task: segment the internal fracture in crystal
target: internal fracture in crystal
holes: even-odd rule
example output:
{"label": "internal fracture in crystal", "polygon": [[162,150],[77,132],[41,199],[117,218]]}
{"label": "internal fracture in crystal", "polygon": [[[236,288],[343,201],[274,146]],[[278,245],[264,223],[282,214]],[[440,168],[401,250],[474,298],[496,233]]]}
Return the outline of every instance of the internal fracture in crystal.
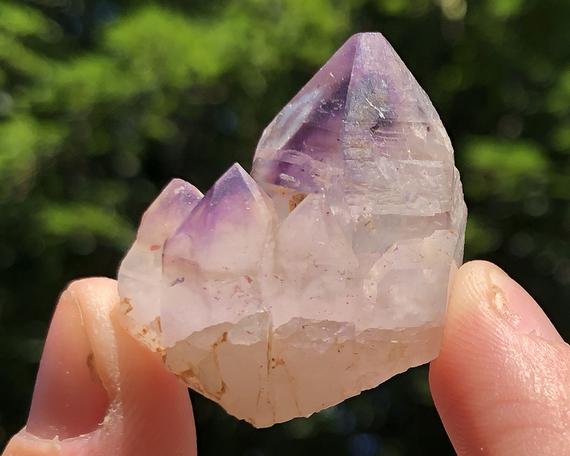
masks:
{"label": "internal fracture in crystal", "polygon": [[162,355],[168,368],[197,391],[222,405],[229,413],[260,427],[311,414],[377,385],[396,374],[438,356],[450,278],[462,261],[466,212],[459,175],[455,167],[451,143],[430,100],[385,38],[377,32],[352,36],[273,120],[264,132],[256,149],[251,176],[236,163],[203,195],[186,181],[174,178],[143,215],[137,238],[121,265],[119,279],[123,320],[131,333]]}

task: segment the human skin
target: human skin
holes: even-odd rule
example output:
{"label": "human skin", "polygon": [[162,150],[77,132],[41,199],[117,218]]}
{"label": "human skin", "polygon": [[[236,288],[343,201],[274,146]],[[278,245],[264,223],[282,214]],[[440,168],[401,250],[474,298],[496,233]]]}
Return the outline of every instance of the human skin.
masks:
{"label": "human skin", "polygon": [[[441,354],[430,366],[430,385],[435,404],[456,451],[461,455],[570,455],[570,346],[566,344],[533,298],[496,266],[487,262],[477,261],[465,264],[456,275],[451,292]],[[196,438],[191,406],[185,385],[165,370],[158,355],[150,352],[127,334],[117,322],[115,310],[118,299],[115,280],[96,278],[73,282],[61,296],[52,321],[41,361],[27,425],[7,443],[3,456],[101,455],[132,456],[183,456],[196,454]]]}

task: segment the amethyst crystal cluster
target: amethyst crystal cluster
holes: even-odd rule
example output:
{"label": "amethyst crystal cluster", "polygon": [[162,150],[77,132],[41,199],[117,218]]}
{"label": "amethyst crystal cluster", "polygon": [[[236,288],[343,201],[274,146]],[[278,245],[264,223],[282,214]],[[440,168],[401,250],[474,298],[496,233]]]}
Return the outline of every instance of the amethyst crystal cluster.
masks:
{"label": "amethyst crystal cluster", "polygon": [[352,36],[265,129],[256,151],[251,176],[236,163],[204,195],[184,180],[174,179],[145,212],[135,242],[118,271],[123,319],[131,333],[162,354],[168,368],[194,389],[221,404],[230,413],[259,427],[309,415],[375,386],[399,372],[433,359],[439,351],[450,277],[462,261],[466,208],[449,138],[428,97],[382,34],[372,33]]}

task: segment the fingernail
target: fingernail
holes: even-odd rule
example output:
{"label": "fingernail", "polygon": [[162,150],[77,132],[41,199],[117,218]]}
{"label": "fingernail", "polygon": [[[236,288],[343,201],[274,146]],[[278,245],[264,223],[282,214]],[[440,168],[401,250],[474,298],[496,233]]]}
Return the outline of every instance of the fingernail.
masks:
{"label": "fingernail", "polygon": [[108,405],[107,393],[98,378],[95,366],[96,361],[83,325],[80,310],[72,294],[68,290],[62,294],[51,322],[40,364],[26,428],[28,432],[40,438],[47,439],[59,438],[64,439],[88,433],[95,429],[104,418]]}
{"label": "fingernail", "polygon": [[552,323],[538,304],[522,287],[504,272],[497,268],[493,268],[489,273],[489,277],[491,282],[496,289],[493,298],[493,302],[496,312],[513,327],[516,332],[527,335],[535,335],[552,342],[562,342],[562,338]]}

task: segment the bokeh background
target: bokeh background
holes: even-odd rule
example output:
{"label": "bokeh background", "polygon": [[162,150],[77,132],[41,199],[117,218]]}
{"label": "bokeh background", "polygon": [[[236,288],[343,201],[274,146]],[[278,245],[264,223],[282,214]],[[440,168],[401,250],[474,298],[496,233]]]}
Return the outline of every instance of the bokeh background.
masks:
{"label": "bokeh background", "polygon": [[[569,0],[108,0],[0,0],[0,446],[24,423],[47,325],[59,292],[73,278],[95,275],[114,276],[122,255],[132,239],[141,213],[165,183],[174,176],[185,177],[204,191],[234,161],[248,168],[257,139],[266,124],[347,37],[357,31],[382,31],[432,98],[454,143],[470,210],[465,257],[492,259],[525,285],[539,301],[567,340],[570,336],[570,6]],[[384,455],[453,454],[429,395],[426,368],[418,368],[397,377],[371,391],[317,415],[259,431],[226,415],[211,402],[193,395],[201,455]]]}

